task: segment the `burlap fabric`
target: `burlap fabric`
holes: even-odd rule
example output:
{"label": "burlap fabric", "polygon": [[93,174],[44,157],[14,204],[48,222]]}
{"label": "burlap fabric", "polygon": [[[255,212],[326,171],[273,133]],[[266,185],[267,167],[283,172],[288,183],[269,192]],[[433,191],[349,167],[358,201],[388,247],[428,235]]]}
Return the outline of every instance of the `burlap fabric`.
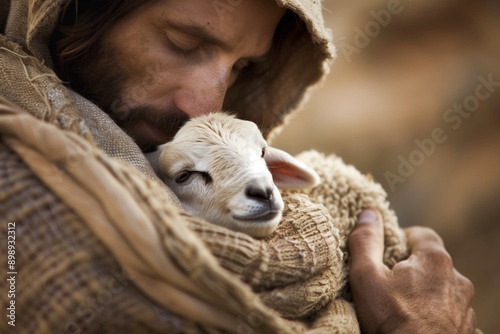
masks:
{"label": "burlap fabric", "polygon": [[[16,222],[16,333],[187,333],[191,332],[286,333],[312,332],[357,333],[359,328],[347,289],[348,259],[345,242],[359,212],[366,207],[379,208],[385,221],[385,262],[390,266],[407,255],[406,243],[381,187],[335,157],[325,157],[315,152],[306,152],[300,158],[319,172],[323,180],[321,185],[306,193],[289,192],[283,194],[286,205],[283,220],[275,234],[264,240],[259,240],[209,224],[182,211],[173,195],[157,178],[135,144],[96,106],[65,87],[53,73],[45,44],[63,1],[11,1],[11,10],[4,36],[0,36],[0,94],[7,99],[0,102],[0,212],[2,235],[7,235],[7,222]],[[300,59],[310,62],[308,78],[297,76],[298,93],[294,96],[283,93],[275,105],[282,113],[272,124],[277,125],[283,122],[283,116],[297,104],[307,86],[320,78],[329,50],[326,33],[322,27],[319,2],[285,1],[279,3],[297,11],[305,23],[302,57],[292,57],[291,69],[296,71]],[[279,81],[292,75],[294,71],[284,71],[280,79],[266,87],[275,87]],[[4,292],[0,296],[1,307],[5,309],[10,300]],[[1,320],[0,332],[11,332],[13,328]],[[244,118],[246,109],[241,105],[236,107]],[[273,104],[264,98],[263,106]],[[7,247],[3,237],[1,248]]]}
{"label": "burlap fabric", "polygon": [[[322,164],[325,182],[309,194],[287,193],[284,198],[287,204],[283,220],[277,232],[265,240],[259,240],[212,225],[185,214],[171,204],[162,186],[125,164],[108,156],[74,133],[58,129],[4,103],[0,115],[0,130],[2,134],[1,167],[2,193],[0,210],[7,221],[17,221],[17,290],[16,302],[18,313],[17,328],[30,332],[124,332],[209,330],[214,332],[222,328],[232,332],[253,329],[260,333],[303,332],[310,328],[332,332],[355,332],[359,331],[352,307],[345,299],[347,276],[345,238],[362,207],[380,208],[386,223],[386,263],[390,265],[405,255],[403,237],[385,200],[383,190],[334,157],[326,158],[314,152],[305,153],[301,159],[314,166]],[[325,204],[313,204],[310,198]],[[7,306],[4,294],[1,306]],[[299,321],[286,321],[282,317]]]}

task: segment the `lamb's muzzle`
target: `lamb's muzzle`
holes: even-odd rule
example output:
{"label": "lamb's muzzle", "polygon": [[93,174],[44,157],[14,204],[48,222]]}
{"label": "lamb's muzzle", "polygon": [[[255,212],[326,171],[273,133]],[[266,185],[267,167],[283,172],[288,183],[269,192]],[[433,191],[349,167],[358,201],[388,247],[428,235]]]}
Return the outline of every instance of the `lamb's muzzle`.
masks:
{"label": "lamb's muzzle", "polygon": [[[275,186],[271,178],[263,177],[259,179],[250,180],[250,184],[243,190],[246,197],[245,201],[241,201],[247,206],[244,210],[242,214],[238,214],[237,210],[233,210],[232,217],[237,221],[252,223],[261,223],[279,221],[281,218],[281,214],[284,205],[278,190]],[[235,208],[238,205],[234,205]]]}
{"label": "lamb's muzzle", "polygon": [[283,151],[268,146],[256,125],[252,122],[240,120],[223,113],[213,113],[190,120],[181,128],[172,141],[162,146],[160,154],[153,154],[148,157],[154,164],[158,164],[164,181],[178,197],[186,210],[193,214],[204,218],[213,223],[246,233],[255,237],[264,237],[270,235],[276,228],[281,220],[284,204],[278,188],[301,188],[314,186],[319,183],[319,177],[314,171]]}

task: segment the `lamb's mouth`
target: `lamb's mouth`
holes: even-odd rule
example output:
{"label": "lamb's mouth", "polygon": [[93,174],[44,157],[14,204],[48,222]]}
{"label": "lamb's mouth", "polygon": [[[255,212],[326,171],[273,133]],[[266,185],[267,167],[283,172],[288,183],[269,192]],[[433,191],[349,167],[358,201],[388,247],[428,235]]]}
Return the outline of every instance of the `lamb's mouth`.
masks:
{"label": "lamb's mouth", "polygon": [[251,222],[258,223],[267,222],[272,220],[278,216],[281,212],[282,211],[269,211],[263,214],[261,213],[244,216],[234,215],[232,216],[234,219],[239,221],[253,223]]}

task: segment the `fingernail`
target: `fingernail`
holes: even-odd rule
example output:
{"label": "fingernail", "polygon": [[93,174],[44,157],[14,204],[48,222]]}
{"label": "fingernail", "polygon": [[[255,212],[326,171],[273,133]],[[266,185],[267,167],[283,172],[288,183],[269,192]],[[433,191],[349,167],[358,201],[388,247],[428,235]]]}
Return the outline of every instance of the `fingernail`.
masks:
{"label": "fingernail", "polygon": [[375,210],[371,209],[370,209],[363,210],[358,219],[358,224],[360,224],[375,223],[378,219],[378,214]]}

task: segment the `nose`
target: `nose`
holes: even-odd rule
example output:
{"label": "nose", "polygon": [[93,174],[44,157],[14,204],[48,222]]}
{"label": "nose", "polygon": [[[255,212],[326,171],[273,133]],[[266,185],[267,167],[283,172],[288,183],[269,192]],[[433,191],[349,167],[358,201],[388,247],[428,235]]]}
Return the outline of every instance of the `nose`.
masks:
{"label": "nose", "polygon": [[271,199],[273,190],[274,187],[266,186],[258,184],[252,184],[248,186],[247,186],[245,190],[245,195],[249,198],[255,200],[259,202],[267,202]]}
{"label": "nose", "polygon": [[220,111],[222,108],[225,95],[230,84],[232,64],[223,60],[214,61],[204,64],[198,66],[185,75],[179,85],[179,87],[175,94],[174,101],[176,106],[190,117],[194,117],[213,112]]}

